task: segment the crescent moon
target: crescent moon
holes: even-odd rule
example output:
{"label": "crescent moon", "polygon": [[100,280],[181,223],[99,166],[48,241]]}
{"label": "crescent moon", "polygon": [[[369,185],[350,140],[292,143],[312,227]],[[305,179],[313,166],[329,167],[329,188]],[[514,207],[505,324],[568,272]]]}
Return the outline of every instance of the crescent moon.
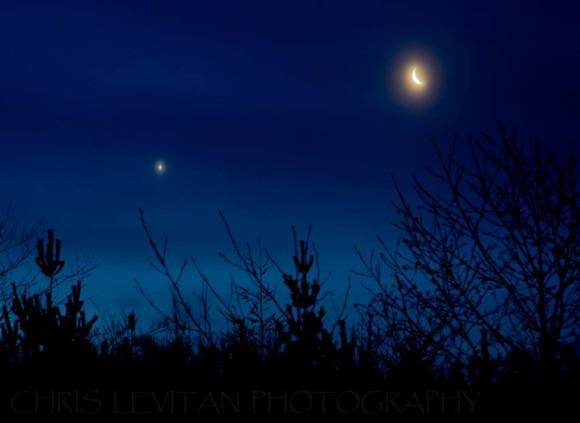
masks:
{"label": "crescent moon", "polygon": [[414,68],[412,72],[412,79],[415,84],[419,85],[423,85],[424,83],[418,78],[416,74],[417,68]]}

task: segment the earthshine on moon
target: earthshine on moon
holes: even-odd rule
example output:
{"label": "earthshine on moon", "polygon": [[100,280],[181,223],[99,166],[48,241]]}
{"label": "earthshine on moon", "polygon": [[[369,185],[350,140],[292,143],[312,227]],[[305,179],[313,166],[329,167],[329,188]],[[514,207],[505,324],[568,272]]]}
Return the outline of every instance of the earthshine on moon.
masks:
{"label": "earthshine on moon", "polygon": [[424,84],[418,77],[416,73],[417,69],[418,68],[414,68],[412,72],[412,79],[414,83],[418,85],[422,85]]}

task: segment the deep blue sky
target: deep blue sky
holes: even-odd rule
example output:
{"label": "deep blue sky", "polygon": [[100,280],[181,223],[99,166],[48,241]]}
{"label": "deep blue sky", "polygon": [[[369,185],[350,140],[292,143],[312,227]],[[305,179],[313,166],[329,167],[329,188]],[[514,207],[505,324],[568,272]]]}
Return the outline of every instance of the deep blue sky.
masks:
{"label": "deep blue sky", "polygon": [[[352,243],[370,250],[376,235],[395,236],[389,224],[394,217],[389,203],[394,193],[388,175],[394,173],[404,186],[433,156],[429,141],[432,137],[447,146],[457,131],[464,141],[469,133],[497,132],[497,122],[515,123],[526,141],[535,135],[555,146],[579,139],[580,131],[580,11],[574,2],[442,1],[203,1],[5,1],[0,8],[0,201],[14,205],[18,221],[27,225],[43,217],[63,241],[65,260],[85,252],[93,253],[100,267],[87,282],[87,293],[100,307],[149,313],[132,280],[137,277],[155,294],[168,298],[165,282],[146,266],[152,257],[138,222],[137,207],[143,207],[155,235],[169,235],[171,256],[176,262],[192,254],[217,286],[227,286],[232,270],[222,265],[216,253],[230,250],[217,211],[224,210],[241,242],[260,236],[281,262],[290,265],[291,224],[303,233],[310,222],[321,255],[323,272],[333,271],[325,288],[341,292],[346,283],[348,268],[357,266]],[[420,50],[439,69],[436,95],[424,107],[410,107],[396,95],[393,80],[401,59]],[[158,158],[167,161],[167,174],[156,176],[152,165]],[[199,283],[192,273],[187,281]]]}

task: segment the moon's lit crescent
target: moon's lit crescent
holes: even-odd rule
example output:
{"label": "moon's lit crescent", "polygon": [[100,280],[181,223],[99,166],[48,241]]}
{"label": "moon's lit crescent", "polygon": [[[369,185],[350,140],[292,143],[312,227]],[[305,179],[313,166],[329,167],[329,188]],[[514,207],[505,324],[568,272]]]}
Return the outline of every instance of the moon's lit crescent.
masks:
{"label": "moon's lit crescent", "polygon": [[419,85],[423,85],[424,83],[420,81],[416,74],[417,68],[414,68],[412,72],[412,79],[415,84]]}

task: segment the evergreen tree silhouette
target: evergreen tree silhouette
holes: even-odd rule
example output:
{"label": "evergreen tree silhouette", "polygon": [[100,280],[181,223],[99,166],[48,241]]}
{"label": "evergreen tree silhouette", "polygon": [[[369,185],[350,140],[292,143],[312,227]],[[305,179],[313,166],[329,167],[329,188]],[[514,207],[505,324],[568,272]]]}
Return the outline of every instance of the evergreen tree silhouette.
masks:
{"label": "evergreen tree silhouette", "polygon": [[10,353],[10,360],[14,362],[25,361],[34,361],[40,359],[59,361],[82,357],[95,350],[89,337],[94,324],[97,320],[97,315],[88,320],[83,309],[84,302],[81,298],[81,280],[73,285],[64,305],[64,310],[59,306],[54,304],[52,288],[55,275],[62,270],[64,263],[60,258],[60,240],[54,240],[54,232],[51,228],[48,232],[48,239],[46,251],[41,240],[38,241],[36,263],[40,268],[43,274],[50,279],[48,292],[43,297],[39,294],[30,295],[24,294],[19,295],[16,284],[12,284],[13,297],[11,310],[4,306],[2,311],[3,321],[1,326],[2,342],[5,351]]}

